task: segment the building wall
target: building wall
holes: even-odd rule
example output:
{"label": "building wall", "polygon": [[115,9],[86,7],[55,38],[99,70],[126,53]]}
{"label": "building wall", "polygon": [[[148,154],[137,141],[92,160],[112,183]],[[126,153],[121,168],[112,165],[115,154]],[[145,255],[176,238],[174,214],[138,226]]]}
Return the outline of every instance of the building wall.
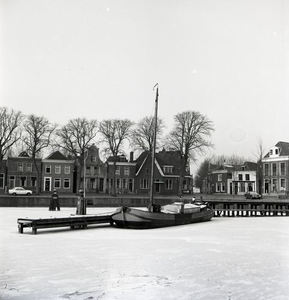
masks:
{"label": "building wall", "polygon": [[55,189],[61,193],[73,193],[73,177],[74,163],[73,161],[55,160],[51,160],[47,159],[42,161],[42,192],[51,192]]}
{"label": "building wall", "polygon": [[135,173],[136,165],[135,163],[127,162],[116,162],[115,167],[113,162],[108,162],[107,165],[107,191],[109,194],[113,194],[114,188],[115,186],[115,193],[118,194],[126,194],[135,193]]}
{"label": "building wall", "polygon": [[0,194],[4,194],[6,192],[7,188],[7,183],[6,178],[7,180],[7,160],[5,159],[6,160],[2,160],[2,162],[0,166]]}
{"label": "building wall", "polygon": [[284,191],[289,191],[289,157],[280,157],[278,158],[268,158],[263,160],[263,194],[277,194]]}
{"label": "building wall", "polygon": [[[8,157],[7,162],[7,188],[10,189],[14,187],[23,187],[32,190],[33,193],[35,193],[38,185],[39,185],[41,178],[39,178],[37,173],[36,168],[31,157]],[[37,165],[41,176],[41,160],[37,158]]]}

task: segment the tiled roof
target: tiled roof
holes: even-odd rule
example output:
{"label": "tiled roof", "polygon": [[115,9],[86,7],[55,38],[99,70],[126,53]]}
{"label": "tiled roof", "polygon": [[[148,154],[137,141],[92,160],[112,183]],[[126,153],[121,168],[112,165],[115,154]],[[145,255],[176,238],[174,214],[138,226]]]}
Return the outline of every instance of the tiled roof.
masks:
{"label": "tiled roof", "polygon": [[60,151],[56,151],[54,152],[47,157],[46,158],[46,159],[55,160],[68,160],[66,156],[64,156]]}
{"label": "tiled roof", "polygon": [[[287,142],[280,141],[274,146],[280,148],[281,152],[280,150],[280,156],[289,156],[289,143]],[[270,153],[269,151],[264,157],[264,158],[268,158]]]}
{"label": "tiled roof", "polygon": [[[155,154],[155,158],[158,163],[160,167],[167,166],[172,166],[173,168],[173,174],[175,174],[179,175],[179,170],[181,167],[181,162],[180,155],[178,151],[167,151],[163,150]],[[141,166],[142,166],[144,161],[148,156],[149,155],[148,151],[145,151],[141,153],[141,155],[137,158],[136,163],[137,161],[136,170],[138,171]],[[186,175],[189,175],[189,172],[186,172]]]}
{"label": "tiled roof", "polygon": [[289,144],[288,142],[284,142],[280,141],[276,144],[276,147],[279,147],[281,150],[280,155],[283,156],[288,156],[289,154]]}

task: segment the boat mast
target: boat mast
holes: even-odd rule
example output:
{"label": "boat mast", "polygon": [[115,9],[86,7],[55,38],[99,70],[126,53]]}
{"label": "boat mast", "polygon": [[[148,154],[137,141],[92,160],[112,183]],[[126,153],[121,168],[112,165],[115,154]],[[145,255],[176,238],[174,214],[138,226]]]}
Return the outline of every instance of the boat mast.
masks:
{"label": "boat mast", "polygon": [[155,109],[154,122],[153,141],[152,149],[152,153],[151,157],[152,157],[151,165],[151,169],[150,188],[150,196],[149,211],[152,211],[153,207],[153,195],[154,177],[154,172],[155,154],[156,143],[157,127],[157,121],[158,103],[158,83],[154,86],[154,90],[156,86],[157,87],[156,90]]}

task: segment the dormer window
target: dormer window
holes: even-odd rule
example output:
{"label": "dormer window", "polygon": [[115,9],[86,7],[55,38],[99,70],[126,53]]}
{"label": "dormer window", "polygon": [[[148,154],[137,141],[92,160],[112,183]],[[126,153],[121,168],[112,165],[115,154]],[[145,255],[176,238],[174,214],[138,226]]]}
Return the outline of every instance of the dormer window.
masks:
{"label": "dormer window", "polygon": [[173,166],[164,166],[163,169],[164,169],[164,173],[167,174],[172,174],[173,172]]}

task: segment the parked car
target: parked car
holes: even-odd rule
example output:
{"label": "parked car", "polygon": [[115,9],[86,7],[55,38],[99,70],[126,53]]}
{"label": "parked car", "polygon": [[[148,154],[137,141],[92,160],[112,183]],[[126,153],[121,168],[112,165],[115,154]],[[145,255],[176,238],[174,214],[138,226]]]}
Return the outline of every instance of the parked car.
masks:
{"label": "parked car", "polygon": [[260,194],[254,191],[250,192],[245,193],[246,200],[247,199],[260,199],[262,198]]}
{"label": "parked car", "polygon": [[32,191],[31,190],[27,190],[22,187],[13,187],[15,188],[9,189],[9,194],[12,195],[31,195],[32,193]]}

